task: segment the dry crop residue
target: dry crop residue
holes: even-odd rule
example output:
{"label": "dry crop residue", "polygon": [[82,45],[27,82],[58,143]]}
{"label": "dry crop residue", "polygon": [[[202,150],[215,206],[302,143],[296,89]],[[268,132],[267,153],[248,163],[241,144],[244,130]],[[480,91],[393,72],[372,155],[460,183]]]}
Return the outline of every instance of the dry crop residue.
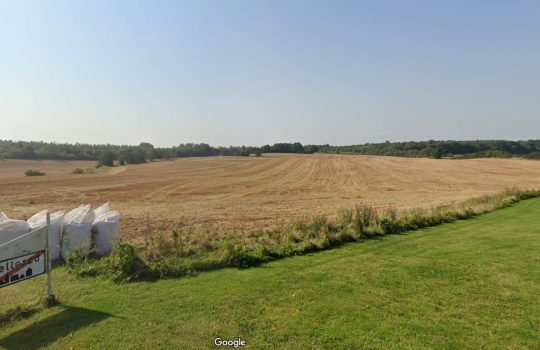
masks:
{"label": "dry crop residue", "polygon": [[[273,227],[300,218],[320,214],[333,215],[340,208],[366,202],[379,206],[393,205],[403,208],[434,205],[499,191],[509,187],[540,188],[540,162],[520,159],[493,159],[443,160],[388,157],[332,155],[321,154],[309,155],[292,155],[268,154],[261,157],[222,157],[188,158],[115,168],[93,174],[70,174],[74,168],[91,168],[96,162],[75,161],[71,162],[51,161],[0,160],[0,210],[15,218],[26,218],[43,208],[68,210],[82,203],[99,204],[108,200],[123,214],[122,228],[124,237],[137,237],[147,224],[169,228],[180,225],[206,227],[223,231],[250,231]],[[44,177],[24,177],[26,168],[47,172]]]}

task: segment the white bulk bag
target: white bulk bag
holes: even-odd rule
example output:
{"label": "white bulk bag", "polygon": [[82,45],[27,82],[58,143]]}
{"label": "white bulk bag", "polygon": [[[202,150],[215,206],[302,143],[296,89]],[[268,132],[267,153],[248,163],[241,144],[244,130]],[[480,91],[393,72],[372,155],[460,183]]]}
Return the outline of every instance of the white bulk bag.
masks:
{"label": "white bulk bag", "polygon": [[120,230],[120,213],[116,211],[109,211],[109,212],[101,214],[96,220],[93,225],[92,229],[93,237],[97,253],[103,255],[110,253],[113,247],[113,243],[118,239]]}
{"label": "white bulk bag", "polygon": [[10,241],[26,233],[30,232],[30,228],[27,222],[23,220],[17,220],[9,219],[4,213],[0,213],[0,245]]}
{"label": "white bulk bag", "polygon": [[94,210],[95,221],[96,221],[98,217],[111,211],[110,208],[110,202],[107,202],[95,209]]}
{"label": "white bulk bag", "polygon": [[5,213],[1,212],[0,213],[0,222],[2,222],[8,220],[9,220],[9,219]]}
{"label": "white bulk bag", "polygon": [[75,250],[77,250],[80,256],[85,256],[89,254],[91,243],[91,234],[92,224],[94,220],[94,212],[89,204],[87,205],[82,205],[66,214],[64,219],[65,223],[63,227],[61,257],[65,259]]}
{"label": "white bulk bag", "polygon": [[[60,211],[60,212],[51,213],[50,217],[49,238],[49,244],[50,256],[51,260],[56,260],[60,258],[60,246],[61,242],[62,226],[64,223],[64,212]],[[41,228],[46,226],[46,215],[47,211],[45,210],[36,214],[27,220],[31,231]]]}
{"label": "white bulk bag", "polygon": [[89,254],[91,243],[91,231],[92,225],[84,223],[74,223],[70,222],[63,225],[63,230],[61,252],[61,256],[64,260],[76,249],[80,257],[86,256]]}
{"label": "white bulk bag", "polygon": [[67,223],[88,224],[92,224],[94,220],[95,216],[90,204],[86,205],[83,205],[69,212],[65,216],[65,222]]}

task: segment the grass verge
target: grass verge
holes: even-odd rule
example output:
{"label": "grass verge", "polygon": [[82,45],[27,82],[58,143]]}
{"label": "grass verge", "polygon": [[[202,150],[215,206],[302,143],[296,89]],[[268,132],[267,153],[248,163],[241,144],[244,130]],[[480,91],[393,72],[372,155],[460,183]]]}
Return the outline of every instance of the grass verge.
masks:
{"label": "grass verge", "polygon": [[[214,349],[214,337],[230,338],[243,337],[249,349],[540,349],[540,199],[531,199],[482,216],[426,229],[410,234],[395,235],[341,246],[335,249],[272,262],[255,269],[222,269],[187,278],[119,284],[106,279],[77,277],[62,265],[53,270],[54,290],[64,304],[50,308],[43,308],[27,317],[14,317],[0,327],[0,348],[11,349],[142,349]],[[31,309],[40,295],[46,295],[46,277],[39,277],[1,289],[0,316],[15,308]]]}
{"label": "grass verge", "polygon": [[244,234],[231,234],[221,237],[214,232],[197,232],[179,229],[171,232],[151,231],[144,247],[138,248],[124,242],[118,242],[110,255],[102,259],[72,257],[67,261],[72,271],[79,276],[99,276],[113,279],[118,282],[138,280],[154,280],[160,278],[185,276],[219,268],[230,267],[246,268],[279,259],[337,247],[345,243],[384,236],[390,234],[396,234],[469,218],[508,206],[519,201],[540,196],[540,191],[536,190],[523,191],[515,189],[510,189],[498,194],[473,198],[463,202],[440,206],[428,209],[417,209],[400,212],[393,208],[378,210],[367,204],[358,205],[352,209],[340,211],[337,219],[332,221],[322,216],[298,222],[276,230]]}

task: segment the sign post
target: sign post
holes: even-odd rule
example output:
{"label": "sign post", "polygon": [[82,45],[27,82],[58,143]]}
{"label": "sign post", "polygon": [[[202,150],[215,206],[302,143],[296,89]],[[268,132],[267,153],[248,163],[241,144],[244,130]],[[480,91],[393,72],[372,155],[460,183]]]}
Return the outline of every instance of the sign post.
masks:
{"label": "sign post", "polygon": [[49,241],[50,215],[47,211],[46,218],[46,226],[24,234],[12,240],[0,245],[0,288],[16,283],[47,273],[48,293],[46,303],[49,307],[57,303],[52,288],[51,263]]}
{"label": "sign post", "polygon": [[50,305],[55,304],[56,300],[52,290],[52,265],[50,255],[49,239],[50,231],[50,214],[47,210],[46,217],[47,229],[45,246],[46,256],[47,281],[48,287],[48,291],[47,304]]}

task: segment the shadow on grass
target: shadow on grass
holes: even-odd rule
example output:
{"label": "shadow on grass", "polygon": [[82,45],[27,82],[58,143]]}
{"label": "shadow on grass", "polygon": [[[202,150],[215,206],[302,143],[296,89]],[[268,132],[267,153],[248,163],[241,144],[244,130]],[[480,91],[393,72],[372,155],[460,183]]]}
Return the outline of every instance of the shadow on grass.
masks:
{"label": "shadow on grass", "polygon": [[63,310],[47,318],[32,324],[1,339],[0,340],[0,348],[11,349],[34,349],[46,346],[54,342],[58,339],[68,335],[80,329],[113,316],[107,313],[78,307],[63,307]]}
{"label": "shadow on grass", "polygon": [[11,322],[22,319],[28,318],[32,316],[40,310],[39,306],[35,306],[23,307],[20,306],[15,308],[8,310],[0,316],[0,327],[8,324]]}

